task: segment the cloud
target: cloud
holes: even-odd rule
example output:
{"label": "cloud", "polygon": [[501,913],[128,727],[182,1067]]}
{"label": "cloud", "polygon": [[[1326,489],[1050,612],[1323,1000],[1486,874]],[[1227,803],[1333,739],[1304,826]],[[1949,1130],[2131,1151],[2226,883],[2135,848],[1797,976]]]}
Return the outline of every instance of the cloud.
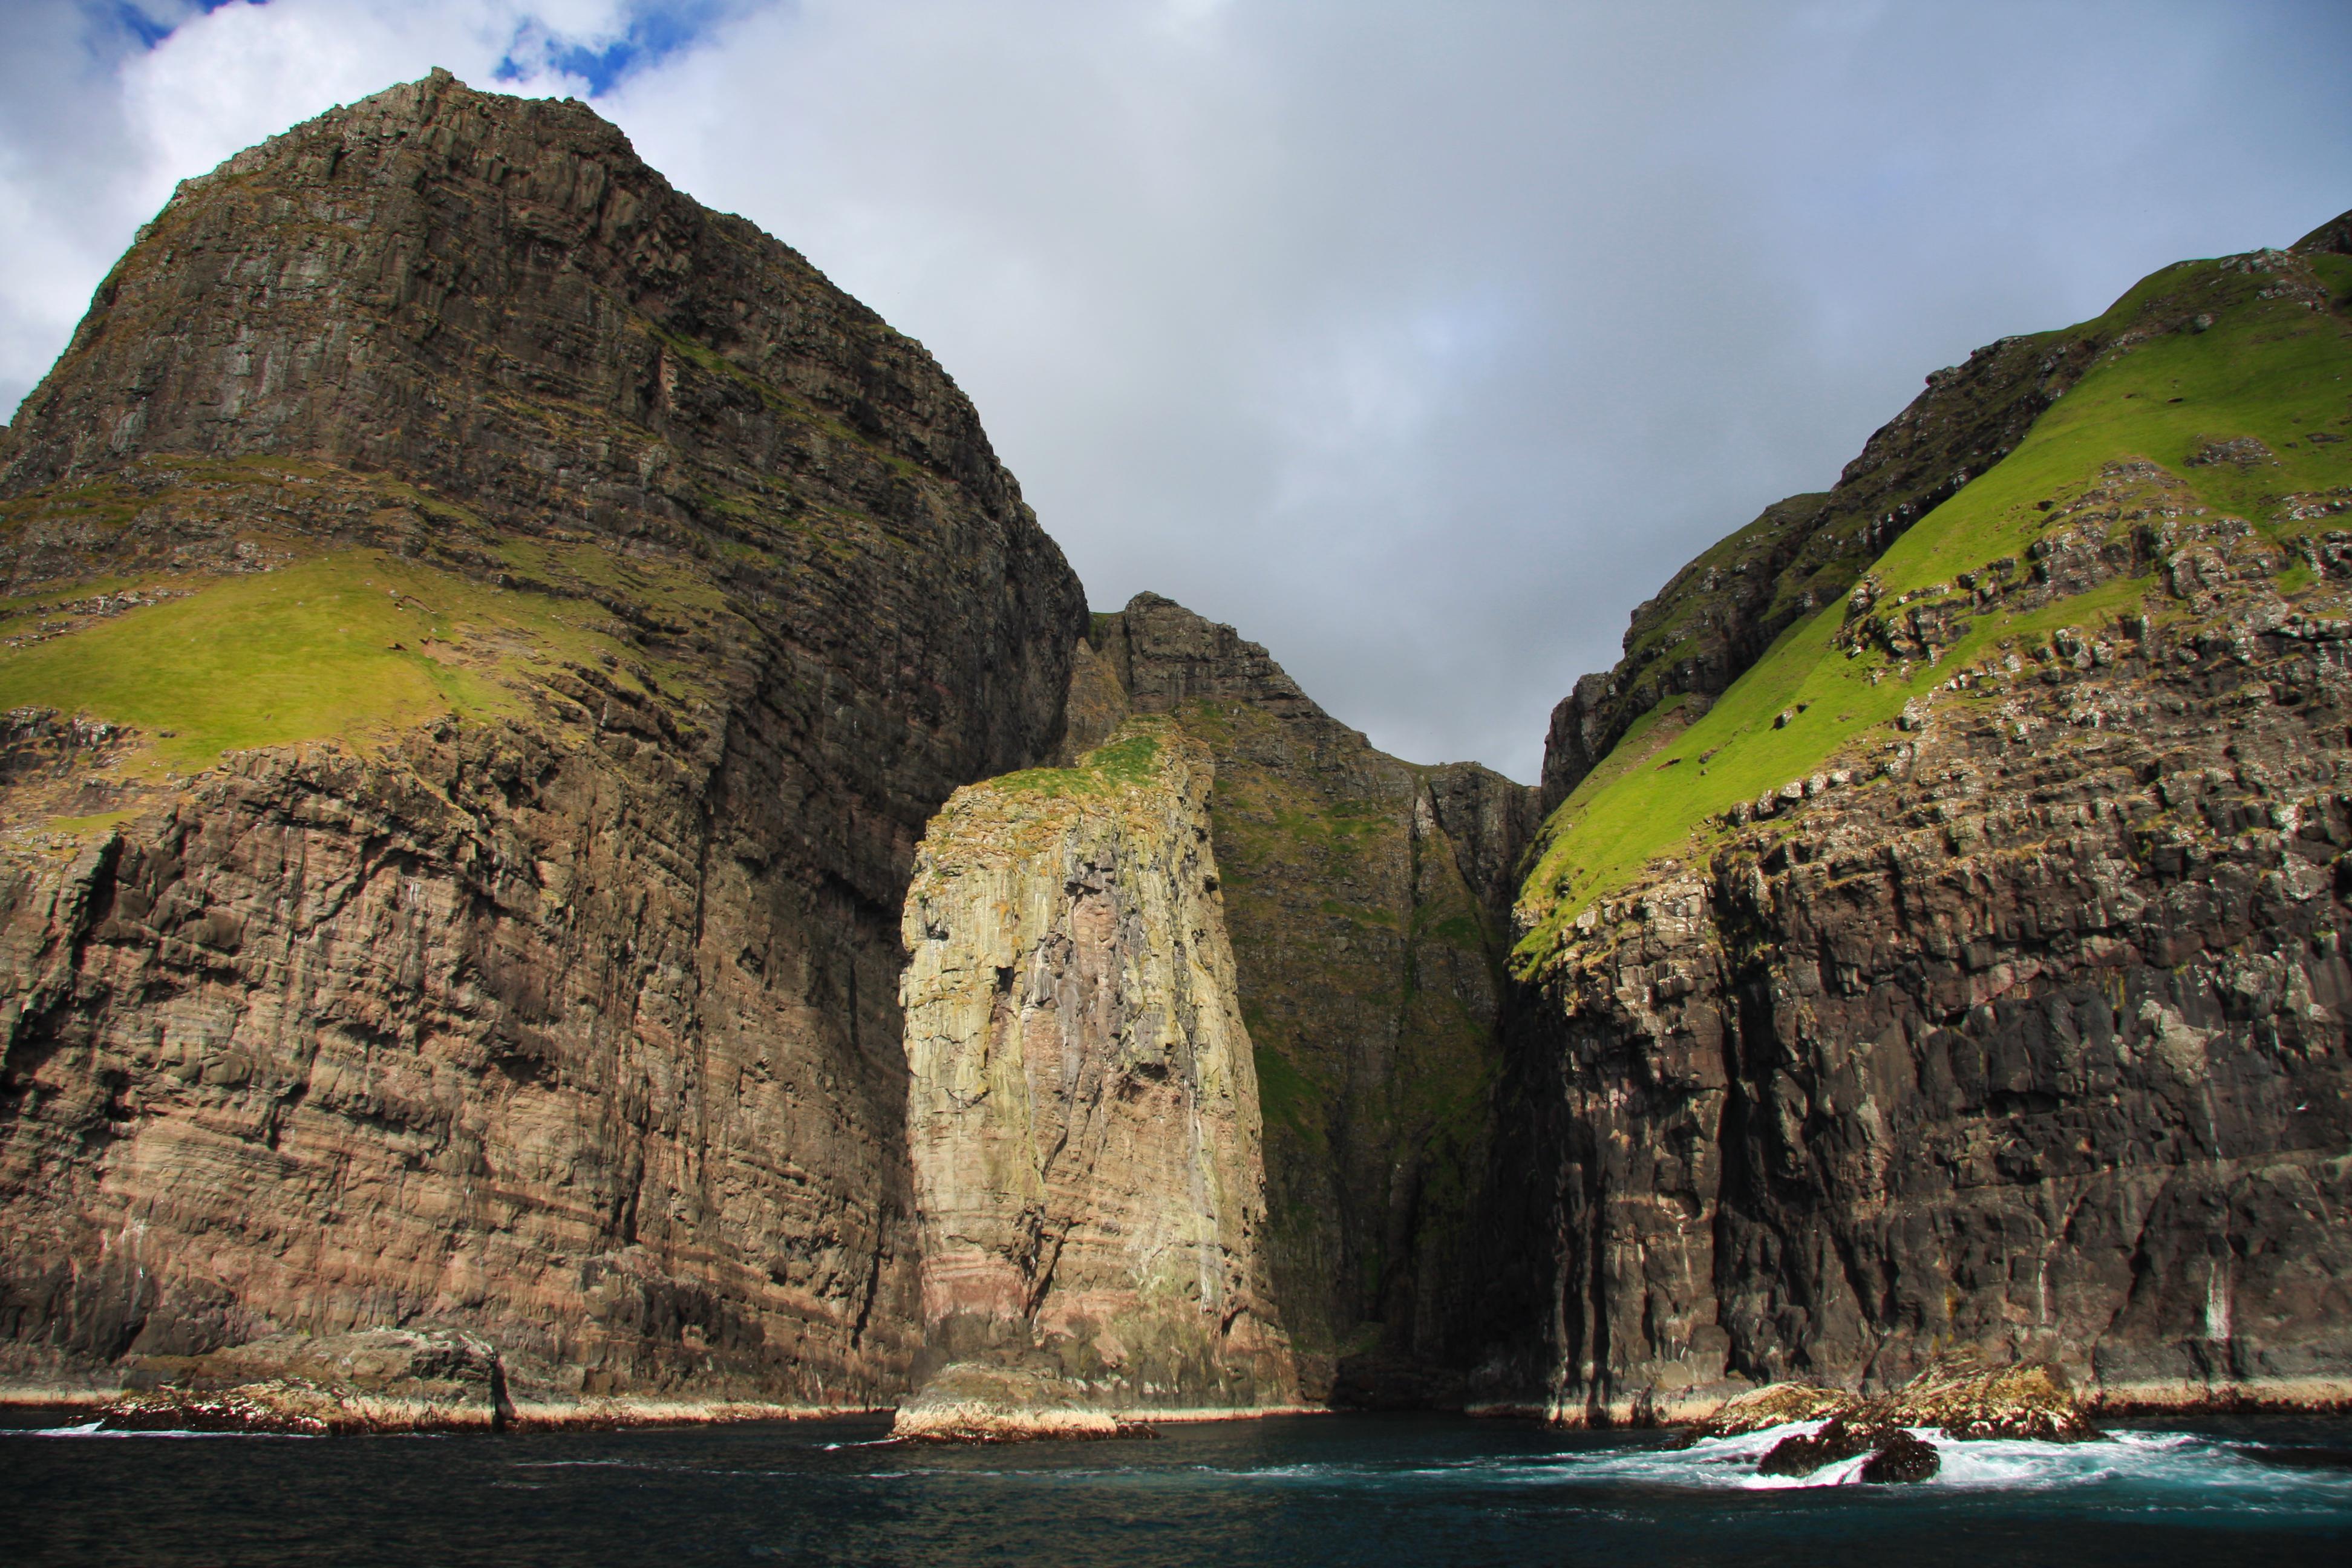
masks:
{"label": "cloud", "polygon": [[2352,41],[2352,15],[2327,4],[1601,5],[1283,0],[825,0],[719,7],[272,0],[181,16],[152,49],[58,6],[5,24],[75,66],[44,113],[0,110],[0,235],[55,218],[38,263],[0,251],[0,401],[22,393],[57,349],[107,262],[176,179],[305,114],[441,62],[479,85],[590,94],[679,185],[775,233],[933,351],[959,380],[1100,608],[1152,587],[1261,639],[1333,711],[1418,761],[1467,755],[1533,777],[1548,709],[1579,673],[1612,661],[1627,612],[1686,558],[1785,492],[1822,487],[1932,371],[1996,336],[2079,320],[2168,260],[2286,241],[2351,202],[2352,101],[2334,79]]}
{"label": "cloud", "polygon": [[583,96],[676,60],[741,8],[730,0],[400,0],[399,5],[325,0],[16,0],[0,11],[0,411],[11,412],[60,350],[104,272],[178,182],[299,121],[442,64],[479,85],[530,94]]}

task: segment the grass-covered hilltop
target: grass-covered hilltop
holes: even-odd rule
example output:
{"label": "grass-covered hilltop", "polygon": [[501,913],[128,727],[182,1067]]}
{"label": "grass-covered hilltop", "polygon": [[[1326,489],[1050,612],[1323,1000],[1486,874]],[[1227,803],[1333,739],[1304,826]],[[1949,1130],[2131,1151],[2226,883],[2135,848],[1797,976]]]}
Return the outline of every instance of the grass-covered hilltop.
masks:
{"label": "grass-covered hilltop", "polygon": [[[2054,663],[2107,662],[2152,615],[2159,626],[2194,613],[2169,585],[2220,551],[2267,559],[2285,605],[2328,574],[2352,498],[2352,346],[2340,301],[2352,290],[2352,257],[2325,248],[2339,222],[2294,248],[2167,267],[2084,325],[2001,342],[1938,382],[1985,384],[1979,399],[2010,418],[2039,405],[2012,448],[1980,473],[1942,476],[1954,493],[1916,518],[1901,503],[1867,516],[1839,494],[1786,501],[1700,556],[1637,616],[1624,662],[1603,681],[1649,702],[1628,715],[1622,736],[1552,812],[1523,896],[1519,967],[1530,971],[1560,947],[1563,925],[1664,857],[1699,858],[1785,789],[1835,775],[1840,788],[1887,775],[1906,740],[1905,711],[1940,693],[1992,713]],[[1704,679],[1746,608],[1719,586],[1734,582],[1765,602],[1744,618],[1785,626],[1725,688]],[[1787,565],[1789,511],[1811,523]],[[1973,409],[1943,416],[1965,426]]]}
{"label": "grass-covered hilltop", "polygon": [[[1582,682],[1554,715],[1542,825],[1517,901],[1516,1008],[1497,1114],[1504,1256],[1501,1319],[1528,1325],[1496,1388],[1537,1382],[1563,1419],[1676,1416],[1771,1378],[1890,1388],[1947,1352],[2049,1363],[2109,1407],[2226,1401],[2326,1405],[2352,1395],[2352,1178],[2351,973],[2342,947],[2352,834],[2352,219],[2338,219],[2293,247],[2168,267],[2084,326],[1998,343],[1937,376],[1827,492],[1784,501],[1695,562],[1636,616],[1618,668]],[[1511,1170],[1540,1172],[1531,1199],[1508,1184]]]}

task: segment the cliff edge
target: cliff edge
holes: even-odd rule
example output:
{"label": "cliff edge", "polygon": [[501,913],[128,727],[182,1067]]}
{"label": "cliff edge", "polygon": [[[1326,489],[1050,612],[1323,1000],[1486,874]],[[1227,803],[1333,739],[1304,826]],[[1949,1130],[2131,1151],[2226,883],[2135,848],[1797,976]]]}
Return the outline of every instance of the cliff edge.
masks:
{"label": "cliff edge", "polygon": [[941,368],[785,246],[675,191],[585,106],[480,94],[437,72],[299,126],[184,184],[109,276],[68,348],[0,441],[0,1384],[45,1395],[214,1368],[238,1347],[278,1347],[292,1376],[303,1343],[429,1321],[489,1346],[518,1415],[599,1417],[887,1405],[911,1375],[919,1325],[898,979],[899,911],[925,823],[959,785],[1049,759],[1086,612],[1078,584]]}

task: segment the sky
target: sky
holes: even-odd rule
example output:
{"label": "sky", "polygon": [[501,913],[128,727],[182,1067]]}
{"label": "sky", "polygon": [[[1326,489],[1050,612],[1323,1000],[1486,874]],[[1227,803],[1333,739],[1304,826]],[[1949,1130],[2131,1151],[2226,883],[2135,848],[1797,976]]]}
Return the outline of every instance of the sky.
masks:
{"label": "sky", "polygon": [[2092,317],[2138,278],[2173,260],[2289,243],[2352,203],[2352,6],[2340,0],[0,0],[0,414],[10,413],[63,348],[99,280],[177,182],[302,119],[443,65],[478,88],[586,99],[683,191],[759,223],[931,351],[975,402],[995,447],[1103,610],[1156,590],[1263,643],[1328,710],[1411,761],[1476,760],[1532,782],[1549,710],[1580,674],[1613,663],[1629,614],[1686,560],[1784,494],[1822,488],[1936,369],[1997,338]]}

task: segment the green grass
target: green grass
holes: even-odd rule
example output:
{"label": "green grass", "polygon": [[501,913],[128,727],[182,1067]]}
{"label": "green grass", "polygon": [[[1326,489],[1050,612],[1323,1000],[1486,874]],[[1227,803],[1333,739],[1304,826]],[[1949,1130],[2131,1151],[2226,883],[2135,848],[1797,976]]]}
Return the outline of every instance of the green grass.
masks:
{"label": "green grass", "polygon": [[[1072,767],[1030,769],[999,776],[988,782],[988,788],[1006,793],[1041,795],[1049,799],[1084,795],[1101,795],[1150,783],[1159,768],[1160,741],[1150,733],[1131,733],[1114,739],[1080,758]],[[1128,728],[1151,724],[1151,720],[1129,720]]]}
{"label": "green grass", "polygon": [[[624,646],[576,624],[577,607],[536,595],[502,591],[370,550],[316,554],[265,574],[171,581],[197,588],[190,596],[131,611],[26,648],[0,651],[0,709],[32,704],[138,728],[148,743],[142,761],[163,768],[200,769],[226,752],[337,737],[362,745],[383,731],[446,711],[502,712],[517,710],[520,699],[494,677],[500,666],[531,655],[583,659]],[[458,658],[457,647],[487,635],[499,652]],[[82,596],[77,586],[45,594],[50,599]]]}
{"label": "green grass", "polygon": [[[2352,441],[2315,445],[2310,432],[2352,434],[2352,340],[2341,318],[2254,296],[2270,279],[2201,263],[2168,269],[2134,289],[2108,314],[2121,320],[2155,309],[2210,311],[2216,324],[2204,333],[2165,333],[2110,353],[2039,420],[2014,452],[1903,535],[1872,565],[1885,612],[1903,592],[1944,584],[2005,556],[2017,559],[2113,461],[2141,457],[2179,477],[2211,512],[2243,515],[2271,540],[2330,524],[2276,521],[2277,496],[2352,484]],[[1560,949],[1568,922],[1662,858],[1703,854],[1720,831],[1708,821],[1733,805],[1841,762],[1861,763],[1888,740],[1904,704],[2005,643],[2026,647],[2069,625],[2090,635],[2139,604],[2149,581],[2112,582],[2029,613],[1987,612],[1935,665],[1897,666],[1874,649],[1851,660],[1836,641],[1846,610],[1837,602],[1794,626],[1696,722],[1657,745],[1649,740],[1667,704],[1644,719],[1547,822],[1538,861],[1523,888],[1522,909],[1532,923],[1513,961],[1530,973]],[[2279,457],[2276,466],[2189,468],[2187,460],[2210,440],[2252,435]],[[2332,289],[2352,291],[2352,258],[2323,258]],[[1774,728],[1776,715],[1803,705],[1786,728]]]}
{"label": "green grass", "polygon": [[1327,1094],[1282,1052],[1264,1044],[1255,1044],[1253,1052],[1264,1123],[1281,1126],[1319,1149],[1325,1144],[1323,1102]]}

